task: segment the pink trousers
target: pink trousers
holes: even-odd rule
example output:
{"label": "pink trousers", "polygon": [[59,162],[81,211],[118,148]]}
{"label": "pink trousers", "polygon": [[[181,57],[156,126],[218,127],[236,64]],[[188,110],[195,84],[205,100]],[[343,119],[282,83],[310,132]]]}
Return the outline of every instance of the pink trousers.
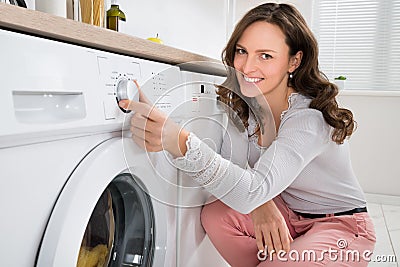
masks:
{"label": "pink trousers", "polygon": [[257,266],[261,267],[298,266],[347,266],[356,267],[367,266],[372,257],[372,253],[376,241],[374,227],[368,213],[358,213],[351,215],[335,216],[313,219],[305,218],[290,210],[279,195],[273,200],[285,219],[287,225],[294,240],[291,244],[289,253],[279,253],[267,256],[259,255],[252,222],[250,215],[242,214],[228,207],[220,201],[216,201],[204,206],[201,215],[202,224],[212,242],[224,259],[233,267],[246,267]]}

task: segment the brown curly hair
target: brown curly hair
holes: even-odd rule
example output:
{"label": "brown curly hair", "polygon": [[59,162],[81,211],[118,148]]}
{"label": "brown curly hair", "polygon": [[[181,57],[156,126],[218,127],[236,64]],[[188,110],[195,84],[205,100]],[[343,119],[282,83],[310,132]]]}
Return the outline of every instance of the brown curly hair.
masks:
{"label": "brown curly hair", "polygon": [[222,85],[218,86],[217,94],[222,102],[232,109],[229,116],[234,120],[240,118],[241,122],[247,129],[248,125],[249,112],[253,112],[248,105],[248,99],[241,94],[233,65],[237,43],[246,28],[253,23],[259,21],[264,21],[278,26],[282,31],[286,37],[285,41],[289,48],[289,53],[291,57],[299,51],[303,52],[302,60],[299,66],[293,73],[293,77],[288,80],[288,86],[292,87],[299,93],[311,98],[310,108],[316,109],[322,112],[324,118],[327,123],[334,128],[332,134],[332,140],[338,144],[342,144],[346,138],[351,136],[355,128],[355,122],[351,111],[343,108],[339,108],[336,99],[338,92],[337,86],[329,81],[325,75],[319,70],[318,57],[318,45],[316,39],[299,11],[294,7],[287,4],[267,3],[258,6],[247,12],[236,26],[222,54],[222,59],[227,69],[227,79]]}

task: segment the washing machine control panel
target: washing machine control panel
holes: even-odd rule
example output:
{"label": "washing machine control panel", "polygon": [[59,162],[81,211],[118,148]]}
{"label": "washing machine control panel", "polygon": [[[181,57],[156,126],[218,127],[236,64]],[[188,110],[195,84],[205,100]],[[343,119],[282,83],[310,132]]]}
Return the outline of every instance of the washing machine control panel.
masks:
{"label": "washing machine control panel", "polygon": [[218,97],[216,93],[217,88],[216,85],[221,85],[225,78],[217,76],[198,73],[182,70],[181,73],[183,81],[185,85],[188,102],[186,106],[187,112],[191,116],[210,116],[224,112],[218,104]]}
{"label": "washing machine control panel", "polygon": [[181,84],[180,68],[166,64],[140,59],[104,52],[97,55],[98,66],[99,70],[99,79],[101,83],[103,99],[105,121],[120,121],[124,119],[124,113],[129,113],[130,111],[122,109],[118,106],[118,102],[123,99],[139,101],[139,97],[137,83],[144,94],[156,107],[169,115],[184,100],[185,94],[173,88],[180,88],[177,85]]}
{"label": "washing machine control panel", "polygon": [[180,107],[186,100],[186,95],[182,83],[180,70],[177,66],[159,65],[160,69],[154,69],[154,66],[150,65],[143,65],[143,73],[151,78],[144,81],[142,85],[143,92],[154,106],[162,111],[169,116],[174,118],[181,115],[183,111]]}
{"label": "washing machine control panel", "polygon": [[110,120],[114,121],[121,117],[122,119],[124,113],[128,113],[129,111],[119,108],[118,103],[121,99],[138,100],[138,90],[133,80],[141,80],[141,63],[131,58],[127,58],[109,53],[105,53],[97,56],[97,59],[99,71],[99,80],[101,84],[100,86],[102,89],[99,93],[102,95],[103,101],[104,116],[105,120]]}

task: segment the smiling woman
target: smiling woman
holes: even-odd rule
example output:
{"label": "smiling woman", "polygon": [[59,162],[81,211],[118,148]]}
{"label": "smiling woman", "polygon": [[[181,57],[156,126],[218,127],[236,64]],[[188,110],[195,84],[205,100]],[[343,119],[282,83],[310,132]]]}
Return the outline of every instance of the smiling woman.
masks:
{"label": "smiling woman", "polygon": [[[132,101],[128,106],[136,112],[131,121],[133,140],[149,151],[167,150],[172,156],[174,164],[218,199],[203,208],[201,216],[202,224],[214,245],[227,262],[233,266],[303,266],[315,266],[328,265],[337,260],[327,257],[299,261],[281,254],[294,251],[300,254],[309,250],[322,256],[327,249],[338,248],[339,241],[345,240],[348,249],[360,253],[373,250],[375,242],[374,226],[367,212],[365,197],[351,166],[349,148],[347,141],[354,129],[354,121],[351,111],[338,107],[336,99],[338,87],[328,81],[318,67],[318,44],[301,14],[293,6],[286,4],[266,3],[251,9],[238,23],[223,53],[223,59],[228,71],[228,76],[225,82],[218,87],[218,94],[228,113],[230,120],[221,148],[221,154],[217,154],[194,134],[180,127],[147,102],[141,94],[141,103]],[[342,261],[339,265],[364,267],[369,263],[365,258],[354,261]],[[270,259],[263,261],[265,253]],[[277,257],[273,256],[275,252],[279,252]]]}

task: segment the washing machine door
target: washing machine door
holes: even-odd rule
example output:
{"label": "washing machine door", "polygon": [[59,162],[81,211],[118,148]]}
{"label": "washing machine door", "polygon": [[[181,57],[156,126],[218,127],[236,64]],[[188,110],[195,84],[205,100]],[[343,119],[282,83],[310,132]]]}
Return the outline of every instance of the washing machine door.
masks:
{"label": "washing machine door", "polygon": [[[166,243],[163,233],[167,230],[158,222],[158,226],[162,229],[156,229],[156,220],[153,202],[147,191],[146,181],[158,181],[145,152],[135,146],[133,142],[129,143],[129,149],[124,148],[122,138],[113,138],[104,142],[90,152],[80,163],[73,172],[64,187],[55,204],[47,225],[37,256],[36,266],[43,267],[55,266],[59,267],[76,266],[82,267],[93,266],[153,266],[153,261],[164,262]],[[166,219],[163,209],[159,209],[156,214]],[[156,230],[160,231],[156,241],[155,234]]]}
{"label": "washing machine door", "polygon": [[155,225],[153,208],[150,197],[143,191],[144,185],[140,183],[138,177],[133,176],[129,173],[123,173],[114,178],[103,192],[92,213],[86,228],[80,247],[79,254],[76,266],[80,267],[93,266],[151,266],[154,253],[154,229]]}

